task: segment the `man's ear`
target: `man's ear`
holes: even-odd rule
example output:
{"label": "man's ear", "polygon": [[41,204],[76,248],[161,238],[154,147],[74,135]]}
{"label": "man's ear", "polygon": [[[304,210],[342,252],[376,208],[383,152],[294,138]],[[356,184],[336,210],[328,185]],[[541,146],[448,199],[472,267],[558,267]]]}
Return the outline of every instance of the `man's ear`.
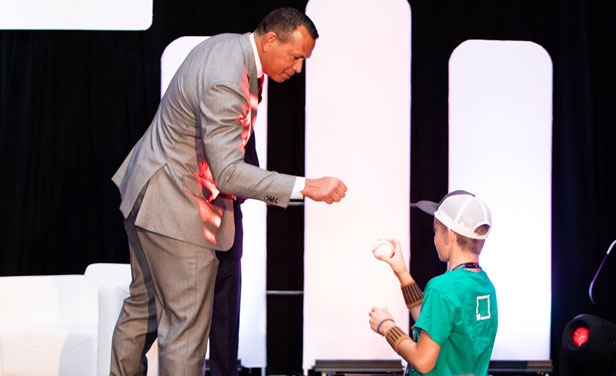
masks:
{"label": "man's ear", "polygon": [[270,50],[278,43],[278,39],[276,33],[272,31],[268,31],[262,38],[262,48],[264,52],[268,52]]}

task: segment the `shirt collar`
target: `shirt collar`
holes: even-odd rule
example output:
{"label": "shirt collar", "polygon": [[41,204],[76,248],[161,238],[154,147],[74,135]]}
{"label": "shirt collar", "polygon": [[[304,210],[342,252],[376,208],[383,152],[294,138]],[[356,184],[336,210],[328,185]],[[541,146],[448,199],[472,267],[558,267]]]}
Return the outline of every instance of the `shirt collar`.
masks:
{"label": "shirt collar", "polygon": [[255,59],[257,75],[257,78],[261,78],[263,76],[263,72],[262,67],[259,56],[255,40],[254,33],[251,33],[249,37],[250,41],[253,51]]}

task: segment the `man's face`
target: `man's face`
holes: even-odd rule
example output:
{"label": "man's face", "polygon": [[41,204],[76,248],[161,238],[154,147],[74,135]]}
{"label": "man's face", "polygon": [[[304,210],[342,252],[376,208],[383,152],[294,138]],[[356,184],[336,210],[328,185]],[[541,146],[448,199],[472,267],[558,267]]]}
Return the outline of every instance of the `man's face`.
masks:
{"label": "man's face", "polygon": [[279,83],[283,82],[302,70],[302,65],[304,60],[310,57],[315,45],[315,41],[304,26],[300,25],[291,35],[285,43],[281,43],[274,32],[267,33],[264,39],[262,63],[263,71],[270,78]]}

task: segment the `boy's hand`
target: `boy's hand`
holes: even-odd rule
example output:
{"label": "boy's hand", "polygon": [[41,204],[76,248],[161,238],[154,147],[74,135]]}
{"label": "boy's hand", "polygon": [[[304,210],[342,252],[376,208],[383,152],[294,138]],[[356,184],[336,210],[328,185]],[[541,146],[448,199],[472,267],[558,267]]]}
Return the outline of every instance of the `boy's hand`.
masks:
{"label": "boy's hand", "polygon": [[[395,325],[392,314],[385,308],[381,308],[373,307],[369,313],[370,321],[369,319],[371,329],[376,332],[382,335],[385,335],[389,329]],[[377,332],[377,326],[381,323],[379,330]]]}
{"label": "boy's hand", "polygon": [[397,278],[398,278],[402,286],[408,285],[414,281],[408,270],[407,265],[404,259],[401,248],[399,240],[395,239],[386,239],[394,246],[394,252],[391,257],[383,256],[379,256],[378,259],[389,264]]}
{"label": "boy's hand", "polygon": [[378,259],[385,262],[390,265],[395,274],[398,275],[404,272],[408,271],[401,249],[399,240],[395,239],[386,239],[393,245],[394,251],[391,257],[383,256],[379,256]]}

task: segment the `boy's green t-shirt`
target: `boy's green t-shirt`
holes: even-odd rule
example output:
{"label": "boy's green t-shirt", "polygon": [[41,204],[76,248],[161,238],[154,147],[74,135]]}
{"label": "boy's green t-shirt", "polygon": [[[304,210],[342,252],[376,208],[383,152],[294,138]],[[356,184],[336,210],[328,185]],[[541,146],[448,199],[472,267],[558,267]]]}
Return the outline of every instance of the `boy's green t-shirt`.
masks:
{"label": "boy's green t-shirt", "polygon": [[[497,330],[498,316],[496,295],[494,287],[484,270],[477,272],[465,269],[457,269],[443,274],[430,280],[426,286],[422,308],[418,320],[414,326],[415,338],[423,331],[427,332],[432,340],[439,344],[441,348],[435,367],[428,375],[446,376],[453,375],[463,375],[486,376]],[[410,375],[422,375],[418,372],[411,369]]]}

